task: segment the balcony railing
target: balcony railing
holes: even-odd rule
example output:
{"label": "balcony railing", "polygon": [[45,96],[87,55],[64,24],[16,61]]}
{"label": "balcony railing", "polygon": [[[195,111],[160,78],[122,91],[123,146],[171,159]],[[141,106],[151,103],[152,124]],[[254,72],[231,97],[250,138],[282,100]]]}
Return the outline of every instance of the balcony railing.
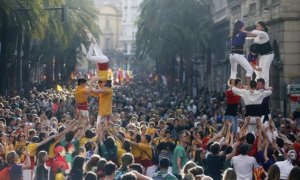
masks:
{"label": "balcony railing", "polygon": [[215,12],[214,17],[214,23],[216,23],[229,18],[230,16],[229,10],[228,7],[225,7]]}

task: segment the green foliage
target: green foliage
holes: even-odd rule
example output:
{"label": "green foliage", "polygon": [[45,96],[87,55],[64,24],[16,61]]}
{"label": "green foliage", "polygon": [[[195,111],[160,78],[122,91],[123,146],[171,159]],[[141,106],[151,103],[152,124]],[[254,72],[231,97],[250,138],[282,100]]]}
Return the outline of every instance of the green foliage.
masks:
{"label": "green foliage", "polygon": [[[61,62],[67,63],[70,69],[69,73],[76,67],[76,54],[79,53],[78,49],[82,43],[87,44],[87,39],[83,30],[84,27],[90,29],[93,34],[99,34],[100,29],[97,24],[98,12],[92,0],[0,0],[0,20],[7,16],[7,30],[10,36],[8,40],[4,43],[2,39],[0,39],[2,45],[9,47],[16,47],[18,37],[21,36],[26,40],[31,41],[31,46],[23,47],[22,51],[29,56],[31,63],[35,65],[38,59],[42,59],[42,63],[51,64],[53,57],[55,57]],[[64,4],[68,5],[67,23],[61,22],[61,9],[50,9],[53,8],[59,8]],[[8,57],[14,57],[14,51],[13,49],[8,53]],[[2,21],[0,21],[0,31],[3,31]]]}

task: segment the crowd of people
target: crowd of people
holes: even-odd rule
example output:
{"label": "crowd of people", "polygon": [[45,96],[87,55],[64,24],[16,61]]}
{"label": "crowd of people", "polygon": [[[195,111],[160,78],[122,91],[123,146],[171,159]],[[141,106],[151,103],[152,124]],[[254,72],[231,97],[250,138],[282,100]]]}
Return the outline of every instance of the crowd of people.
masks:
{"label": "crowd of people", "polygon": [[[97,99],[89,96],[89,119],[90,127],[83,132],[80,122],[88,119],[75,111],[74,95],[66,91],[58,92],[54,91],[40,92],[34,89],[30,93],[29,98],[13,97],[0,97],[0,128],[1,134],[0,143],[0,179],[9,175],[11,179],[76,179],[174,179],[250,179],[254,178],[259,179],[299,179],[300,136],[296,119],[281,118],[281,113],[274,110],[265,122],[256,119],[254,124],[244,114],[248,107],[245,100],[246,108],[240,104],[240,97],[245,98],[238,89],[241,82],[236,80],[236,88],[229,89],[225,94],[209,94],[205,91],[201,91],[201,96],[197,98],[192,98],[181,93],[172,91],[161,94],[151,81],[141,81],[148,76],[140,76],[128,84],[114,88],[112,121],[113,125],[99,132],[96,127],[97,107]],[[237,114],[231,114],[229,109],[235,106]],[[232,96],[232,91],[240,96]],[[236,121],[230,119],[236,116]]]}
{"label": "crowd of people", "polygon": [[[27,97],[0,97],[0,180],[55,180],[152,180],[253,180],[300,180],[300,136],[299,125],[300,119],[292,114],[285,118],[279,110],[271,110],[269,103],[272,90],[262,77],[251,81],[252,70],[247,73],[247,83],[248,87],[244,87],[242,81],[236,77],[234,65],[229,83],[229,89],[223,93],[212,93],[202,88],[197,97],[191,97],[177,89],[162,88],[145,73],[141,72],[130,82],[121,86],[112,87],[111,81],[107,79],[107,67],[106,62],[98,65],[99,74],[98,81],[88,81],[82,77],[77,80],[77,86],[74,92],[49,90],[45,91],[32,90]],[[246,34],[242,33],[243,22],[236,22],[236,49],[232,50],[231,64],[242,58],[239,45],[243,45]],[[105,80],[99,79],[103,75]]]}

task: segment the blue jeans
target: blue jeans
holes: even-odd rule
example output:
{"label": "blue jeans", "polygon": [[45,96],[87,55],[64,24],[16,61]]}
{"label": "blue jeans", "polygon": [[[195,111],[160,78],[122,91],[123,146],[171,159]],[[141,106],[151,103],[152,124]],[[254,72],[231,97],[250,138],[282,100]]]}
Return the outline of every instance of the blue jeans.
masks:
{"label": "blue jeans", "polygon": [[237,118],[236,116],[229,115],[225,115],[224,118],[226,120],[228,120],[232,122],[231,131],[233,133],[237,133],[237,129],[238,125]]}

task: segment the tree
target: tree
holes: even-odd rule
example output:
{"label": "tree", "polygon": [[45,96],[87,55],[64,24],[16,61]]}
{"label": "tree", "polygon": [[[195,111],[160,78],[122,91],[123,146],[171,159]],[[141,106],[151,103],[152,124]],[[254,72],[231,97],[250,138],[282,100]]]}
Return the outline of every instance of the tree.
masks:
{"label": "tree", "polygon": [[160,74],[163,72],[169,76],[174,77],[174,71],[176,63],[176,57],[180,57],[180,72],[181,86],[184,87],[183,80],[183,69],[184,67],[187,74],[186,88],[187,92],[191,93],[192,88],[193,68],[193,63],[192,59],[205,53],[209,46],[211,33],[212,21],[210,14],[210,3],[204,0],[166,0],[162,1],[154,0],[144,0],[141,6],[141,13],[138,22],[138,29],[136,41],[137,47],[137,54],[142,60],[146,55],[156,61],[156,68]]}

